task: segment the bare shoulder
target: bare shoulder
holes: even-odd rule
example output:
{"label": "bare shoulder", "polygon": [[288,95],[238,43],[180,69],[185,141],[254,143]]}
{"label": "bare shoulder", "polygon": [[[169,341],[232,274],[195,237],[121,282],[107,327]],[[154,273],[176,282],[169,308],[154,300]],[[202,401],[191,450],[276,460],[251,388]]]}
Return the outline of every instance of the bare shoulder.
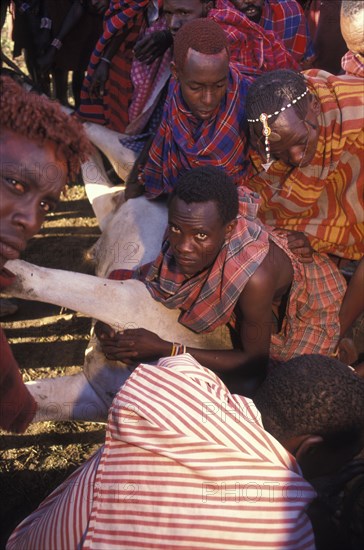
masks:
{"label": "bare shoulder", "polygon": [[278,290],[291,284],[293,276],[293,270],[290,258],[287,255],[283,250],[274,243],[270,242],[269,252],[261,264],[254,273],[245,287],[243,293],[263,293],[263,295],[270,294],[274,296]]}

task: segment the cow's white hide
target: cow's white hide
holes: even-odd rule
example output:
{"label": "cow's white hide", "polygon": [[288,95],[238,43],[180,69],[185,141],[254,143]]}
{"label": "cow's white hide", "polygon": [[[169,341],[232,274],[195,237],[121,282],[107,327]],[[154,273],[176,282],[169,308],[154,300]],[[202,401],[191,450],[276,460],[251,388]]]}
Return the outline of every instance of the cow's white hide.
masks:
{"label": "cow's white hide", "polygon": [[[119,329],[143,327],[157,333],[160,337],[169,341],[177,341],[197,348],[224,349],[232,347],[229,331],[224,326],[211,333],[198,335],[178,323],[179,310],[168,310],[161,304],[153,300],[143,283],[135,280],[120,282],[103,278],[115,269],[131,269],[153,260],[159,252],[167,221],[167,210],[165,204],[149,201],[142,197],[122,203],[94,248],[98,277],[65,271],[38,267],[19,260],[6,263],[7,268],[17,275],[17,280],[6,292],[16,297],[46,302],[66,307],[107,323]],[[129,369],[123,363],[106,360],[100,349],[97,339],[92,335],[86,352],[83,373],[72,377],[63,377],[26,383],[40,406],[36,420],[54,419],[104,420],[113,397],[129,374]]]}

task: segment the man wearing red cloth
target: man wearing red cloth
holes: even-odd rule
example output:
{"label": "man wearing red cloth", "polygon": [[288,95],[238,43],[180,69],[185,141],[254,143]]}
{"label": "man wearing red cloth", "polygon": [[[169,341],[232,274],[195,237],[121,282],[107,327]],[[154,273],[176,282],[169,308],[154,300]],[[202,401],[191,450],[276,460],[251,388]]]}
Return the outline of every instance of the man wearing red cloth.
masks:
{"label": "man wearing red cloth", "polygon": [[[13,283],[14,276],[3,266],[8,260],[17,259],[25,248],[28,240],[38,232],[47,213],[52,212],[55,208],[68,177],[72,178],[77,174],[81,162],[91,150],[80,123],[64,114],[58,105],[44,97],[25,92],[21,87],[9,78],[1,76],[0,83],[1,108],[0,113],[1,131],[0,144],[1,166],[0,201],[0,289]],[[36,403],[24,384],[17,364],[2,329],[0,329],[0,427],[6,430],[21,433],[28,427],[36,412]]]}

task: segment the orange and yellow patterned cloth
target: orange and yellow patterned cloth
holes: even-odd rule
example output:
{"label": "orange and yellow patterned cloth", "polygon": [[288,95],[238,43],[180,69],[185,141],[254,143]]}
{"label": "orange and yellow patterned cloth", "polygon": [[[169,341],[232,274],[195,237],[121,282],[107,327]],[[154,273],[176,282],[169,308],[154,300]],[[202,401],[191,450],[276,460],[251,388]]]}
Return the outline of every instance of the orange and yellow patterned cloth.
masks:
{"label": "orange and yellow patterned cloth", "polygon": [[351,75],[334,76],[324,71],[314,69],[304,72],[309,89],[321,102],[321,113],[318,119],[320,127],[319,139],[316,153],[310,165],[306,167],[293,167],[281,161],[275,161],[266,173],[262,166],[263,160],[255,151],[250,152],[252,164],[244,184],[261,195],[261,203],[259,213],[261,220],[270,226],[306,232],[315,251],[329,253],[348,259],[360,259],[364,252],[364,172],[363,168],[364,148],[364,85],[362,79]]}

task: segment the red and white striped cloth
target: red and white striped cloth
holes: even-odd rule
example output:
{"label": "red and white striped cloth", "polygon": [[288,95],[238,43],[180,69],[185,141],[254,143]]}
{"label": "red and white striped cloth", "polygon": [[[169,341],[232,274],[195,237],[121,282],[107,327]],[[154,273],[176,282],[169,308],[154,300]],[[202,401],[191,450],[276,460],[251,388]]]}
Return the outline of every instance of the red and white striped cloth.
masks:
{"label": "red and white striped cloth", "polygon": [[160,360],[157,366],[140,365],[129,378],[116,397],[110,410],[105,446],[82,467],[17,528],[9,540],[7,549],[101,549],[230,550],[314,549],[314,536],[305,509],[315,496],[314,490],[303,478],[295,459],[271,436],[263,429],[259,414],[251,400],[231,394],[215,374],[201,366],[189,354]]}

